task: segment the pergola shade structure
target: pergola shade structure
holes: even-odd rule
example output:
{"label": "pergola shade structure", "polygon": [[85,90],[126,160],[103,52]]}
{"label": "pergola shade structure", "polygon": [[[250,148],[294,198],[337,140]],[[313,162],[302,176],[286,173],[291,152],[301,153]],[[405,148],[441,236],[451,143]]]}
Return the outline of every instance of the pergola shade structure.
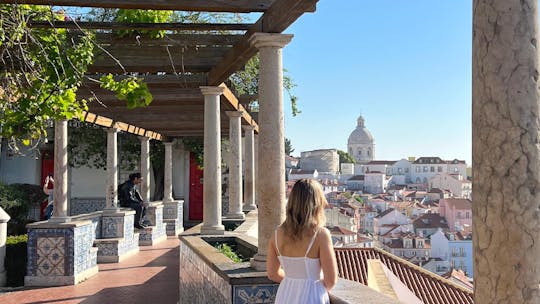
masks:
{"label": "pergola shade structure", "polygon": [[[225,86],[225,92],[221,97],[220,112],[222,134],[229,134],[229,122],[225,111],[243,110],[242,125],[254,125],[258,133],[257,123],[224,83],[235,72],[241,69],[258,50],[248,42],[254,33],[280,33],[306,12],[314,12],[317,0],[255,0],[226,1],[212,0],[188,1],[80,1],[0,0],[0,3],[35,4],[66,6],[139,9],[152,9],[215,12],[263,12],[255,23],[234,24],[182,23],[166,23],[162,24],[142,23],[88,22],[60,21],[52,23],[30,22],[29,26],[37,28],[58,27],[79,29],[93,29],[97,31],[94,63],[88,68],[88,76],[95,78],[110,73],[119,78],[134,74],[145,79],[154,100],[149,106],[130,110],[111,93],[100,88],[96,82],[86,81],[77,94],[81,98],[97,97],[97,101],[89,102],[89,112],[104,118],[99,121],[115,124],[131,125],[154,133],[154,138],[196,136],[203,136],[204,99],[199,86]],[[138,30],[167,30],[165,38],[153,39],[135,33],[126,37],[119,37],[112,32],[119,29]],[[132,132],[125,126],[124,131]]]}

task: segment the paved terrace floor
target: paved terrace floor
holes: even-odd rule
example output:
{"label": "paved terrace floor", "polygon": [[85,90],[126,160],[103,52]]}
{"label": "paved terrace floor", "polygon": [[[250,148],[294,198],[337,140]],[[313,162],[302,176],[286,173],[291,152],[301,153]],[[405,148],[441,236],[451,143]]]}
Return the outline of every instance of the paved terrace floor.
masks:
{"label": "paved terrace floor", "polygon": [[0,304],[17,304],[30,303],[35,304],[48,303],[61,304],[86,303],[98,303],[103,304],[110,303],[117,304],[158,303],[162,304],[177,303],[178,299],[179,277],[179,261],[178,252],[179,240],[175,237],[170,237],[166,240],[154,246],[141,246],[139,253],[119,263],[109,264],[99,264],[99,273],[86,281],[74,286],[39,288],[28,289],[0,295]]}

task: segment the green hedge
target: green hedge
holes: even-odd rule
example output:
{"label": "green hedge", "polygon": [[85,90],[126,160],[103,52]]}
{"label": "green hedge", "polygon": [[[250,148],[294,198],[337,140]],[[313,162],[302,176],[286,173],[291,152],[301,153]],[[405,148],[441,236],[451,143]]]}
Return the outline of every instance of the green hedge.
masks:
{"label": "green hedge", "polygon": [[41,187],[39,185],[23,184],[12,184],[8,185],[0,183],[0,205],[11,218],[8,224],[8,235],[19,235],[27,233],[25,227],[28,222],[27,217],[29,208],[33,206],[39,206],[43,200],[47,197],[43,192]]}
{"label": "green hedge", "polygon": [[28,235],[19,235],[17,236],[8,236],[6,242],[6,255],[4,264],[7,272],[7,286],[15,287],[24,285],[24,277],[26,273],[27,255],[27,247]]}

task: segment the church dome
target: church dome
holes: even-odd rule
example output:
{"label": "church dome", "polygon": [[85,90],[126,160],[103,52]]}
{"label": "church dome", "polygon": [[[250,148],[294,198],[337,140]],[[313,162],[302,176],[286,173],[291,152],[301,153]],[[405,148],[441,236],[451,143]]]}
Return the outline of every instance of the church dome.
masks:
{"label": "church dome", "polygon": [[355,130],[351,133],[348,139],[348,144],[372,144],[374,140],[373,141],[373,137],[367,128],[365,127],[364,123],[364,119],[361,115],[357,121],[357,126]]}

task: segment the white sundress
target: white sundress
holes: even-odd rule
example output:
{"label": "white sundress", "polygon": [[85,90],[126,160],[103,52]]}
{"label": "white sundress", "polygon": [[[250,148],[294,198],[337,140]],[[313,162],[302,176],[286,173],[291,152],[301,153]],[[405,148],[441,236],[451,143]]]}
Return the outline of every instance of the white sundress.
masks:
{"label": "white sundress", "polygon": [[328,293],[321,281],[321,268],[319,258],[309,258],[307,255],[313,244],[318,231],[314,235],[310,242],[304,257],[292,257],[282,256],[279,250],[277,239],[277,229],[275,232],[275,242],[279,261],[285,273],[285,277],[280,284],[276,295],[275,304],[293,303],[298,304],[330,304]]}

